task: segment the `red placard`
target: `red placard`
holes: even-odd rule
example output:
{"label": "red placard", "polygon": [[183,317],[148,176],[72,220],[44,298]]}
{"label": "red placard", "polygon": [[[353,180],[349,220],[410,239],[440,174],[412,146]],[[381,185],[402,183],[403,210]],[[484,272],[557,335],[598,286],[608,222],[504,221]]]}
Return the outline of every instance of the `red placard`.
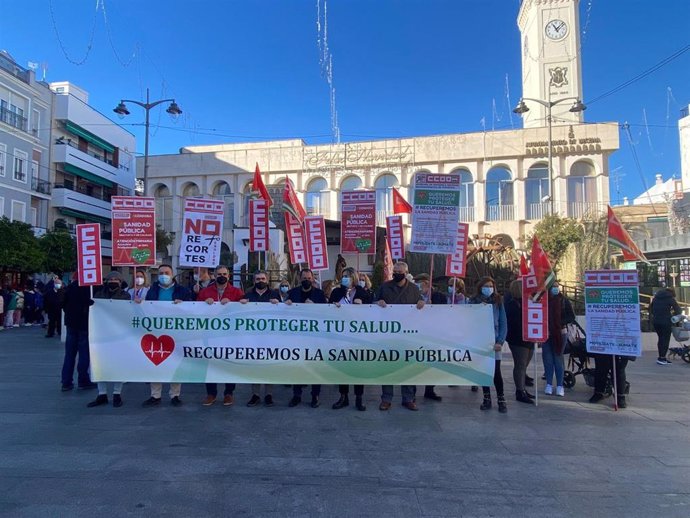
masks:
{"label": "red placard", "polygon": [[297,264],[308,263],[308,259],[303,227],[297,219],[289,212],[284,212],[286,232],[290,254],[290,260],[292,264]]}
{"label": "red placard", "polygon": [[464,277],[466,273],[466,255],[468,240],[469,224],[459,222],[458,226],[454,253],[448,256],[447,255],[446,268],[446,276]]}
{"label": "red placard", "polygon": [[541,289],[536,275],[526,275],[522,277],[522,310],[523,340],[530,342],[545,342],[548,338],[548,297],[545,293],[536,303],[532,298],[535,293]]}
{"label": "red placard", "polygon": [[304,221],[305,225],[305,234],[307,245],[310,269],[317,271],[320,270],[327,270],[329,266],[324,216],[307,216]]}
{"label": "red placard", "polygon": [[364,190],[356,191],[342,191],[341,196],[341,253],[352,253],[375,254],[376,203],[376,191]]}
{"label": "red placard", "polygon": [[101,285],[103,281],[102,272],[101,239],[101,235],[100,224],[95,223],[83,224],[76,225],[77,246],[78,260],[78,282],[79,286],[88,286]]}
{"label": "red placard", "polygon": [[386,236],[391,255],[391,259],[396,260],[404,259],[405,255],[404,236],[402,216],[398,215],[394,215],[386,217],[387,232],[387,236]]}
{"label": "red placard", "polygon": [[184,205],[183,228],[180,248],[179,265],[190,267],[214,267],[219,264],[221,248],[224,211],[224,203],[220,200],[197,198],[187,198]]}
{"label": "red placard", "polygon": [[267,201],[264,199],[252,199],[249,203],[250,235],[249,252],[260,252],[269,250],[269,218]]}
{"label": "red placard", "polygon": [[153,197],[121,196],[114,196],[111,201],[112,205],[112,266],[155,266],[156,235],[155,214],[155,201]]}

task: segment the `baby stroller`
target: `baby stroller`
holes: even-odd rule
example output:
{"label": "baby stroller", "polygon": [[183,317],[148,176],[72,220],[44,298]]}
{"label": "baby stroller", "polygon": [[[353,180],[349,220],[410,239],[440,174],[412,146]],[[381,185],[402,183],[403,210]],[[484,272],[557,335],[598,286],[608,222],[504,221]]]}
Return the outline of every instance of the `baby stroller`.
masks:
{"label": "baby stroller", "polygon": [[672,330],[673,337],[677,343],[677,347],[669,347],[669,353],[674,356],[682,358],[685,362],[690,363],[690,346],[684,343],[690,340],[690,320],[684,315],[674,315],[671,319],[673,325]]}

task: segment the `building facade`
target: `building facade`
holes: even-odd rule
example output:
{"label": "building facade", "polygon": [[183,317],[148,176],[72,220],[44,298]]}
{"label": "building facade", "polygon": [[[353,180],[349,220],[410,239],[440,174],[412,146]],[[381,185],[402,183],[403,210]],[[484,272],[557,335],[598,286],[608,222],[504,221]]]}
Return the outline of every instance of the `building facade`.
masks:
{"label": "building facade", "polygon": [[13,221],[20,221],[32,225],[36,234],[41,236],[49,226],[49,202],[51,195],[51,180],[49,156],[52,95],[48,83],[36,80],[34,70],[24,68],[18,65],[9,53],[0,50],[0,217],[4,216]]}

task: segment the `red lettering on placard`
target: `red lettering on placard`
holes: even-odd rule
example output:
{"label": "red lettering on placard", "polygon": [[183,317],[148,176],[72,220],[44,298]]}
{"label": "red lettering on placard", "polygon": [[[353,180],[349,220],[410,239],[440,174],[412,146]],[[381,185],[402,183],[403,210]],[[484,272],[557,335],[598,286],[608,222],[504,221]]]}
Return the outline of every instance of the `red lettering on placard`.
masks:
{"label": "red lettering on placard", "polygon": [[100,223],[76,225],[78,260],[78,282],[80,286],[86,286],[101,285],[102,279],[101,244],[100,239]]}
{"label": "red lettering on placard", "polygon": [[405,254],[404,245],[404,237],[402,221],[402,217],[399,215],[394,215],[386,217],[387,231],[387,238],[391,254],[391,259],[396,260],[404,259]]}
{"label": "red lettering on placard", "polygon": [[305,236],[308,244],[308,248],[307,246],[310,268],[313,270],[321,270],[328,269],[328,259],[326,238],[325,231],[325,222],[323,216],[309,216],[305,218]]}

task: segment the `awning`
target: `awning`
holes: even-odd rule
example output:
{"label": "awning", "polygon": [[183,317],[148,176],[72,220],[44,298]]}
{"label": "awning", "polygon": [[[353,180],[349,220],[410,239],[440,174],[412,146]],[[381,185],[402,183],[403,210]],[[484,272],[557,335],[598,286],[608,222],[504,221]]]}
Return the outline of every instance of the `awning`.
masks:
{"label": "awning", "polygon": [[75,210],[62,207],[59,208],[59,212],[64,215],[73,217],[97,223],[106,224],[111,224],[111,220],[95,215],[90,214]]}
{"label": "awning", "polygon": [[108,152],[113,153],[116,148],[104,140],[75,124],[70,121],[65,121],[65,126],[68,131],[74,134],[83,138],[94,145]]}
{"label": "awning", "polygon": [[114,188],[113,182],[75,166],[68,163],[63,163],[63,167],[65,171],[72,174],[80,177],[87,180],[99,185],[110,188]]}

